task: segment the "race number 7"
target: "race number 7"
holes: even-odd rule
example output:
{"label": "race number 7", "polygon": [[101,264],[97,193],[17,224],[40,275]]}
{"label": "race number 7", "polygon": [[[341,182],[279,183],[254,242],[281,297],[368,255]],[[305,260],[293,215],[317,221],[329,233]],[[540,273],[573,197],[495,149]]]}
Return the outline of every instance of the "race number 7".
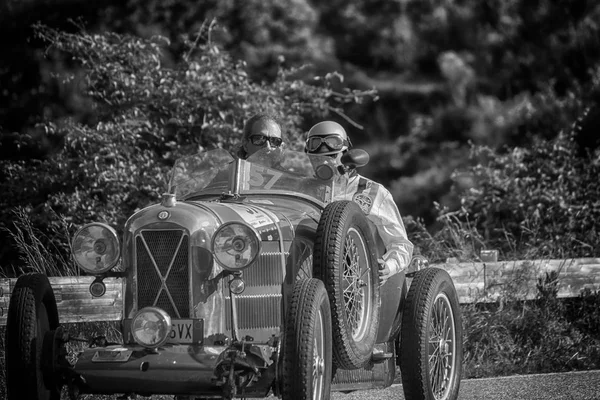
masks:
{"label": "race number 7", "polygon": [[[263,187],[264,184],[264,189],[271,189],[283,174],[279,171],[268,169],[264,167],[255,166],[250,173],[250,186],[256,186]],[[265,180],[268,182],[265,185]]]}

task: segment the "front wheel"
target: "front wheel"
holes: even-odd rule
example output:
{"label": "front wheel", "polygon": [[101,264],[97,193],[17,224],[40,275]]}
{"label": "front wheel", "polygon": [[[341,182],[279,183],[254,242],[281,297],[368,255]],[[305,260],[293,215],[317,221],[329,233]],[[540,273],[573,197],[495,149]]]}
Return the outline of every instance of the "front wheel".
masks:
{"label": "front wheel", "polygon": [[283,362],[282,381],[283,391],[282,396],[283,400],[328,400],[330,396],[330,388],[332,377],[332,339],[331,316],[328,297],[323,283],[319,279],[310,278],[296,281],[293,290],[283,340]]}
{"label": "front wheel", "polygon": [[446,271],[433,267],[416,272],[404,303],[400,341],[400,362],[402,382],[406,399],[415,400],[456,400],[458,394],[462,370],[462,323],[457,293],[450,277]]}
{"label": "front wheel", "polygon": [[11,294],[6,327],[6,347],[5,356],[8,400],[58,400],[60,396],[60,382],[50,382],[51,389],[45,384],[42,370],[44,363],[49,361],[42,359],[44,338],[47,333],[58,328],[59,323],[57,307],[53,291],[47,277],[42,274],[29,274],[19,277]]}

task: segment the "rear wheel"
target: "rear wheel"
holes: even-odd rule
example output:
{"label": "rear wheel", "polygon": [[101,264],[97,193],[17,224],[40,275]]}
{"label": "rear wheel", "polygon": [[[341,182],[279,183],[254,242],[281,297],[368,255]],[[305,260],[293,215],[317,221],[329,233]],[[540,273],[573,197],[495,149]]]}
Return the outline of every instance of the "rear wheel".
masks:
{"label": "rear wheel", "polygon": [[60,396],[60,382],[49,382],[48,388],[44,382],[43,369],[45,364],[52,360],[42,360],[44,338],[48,332],[58,329],[59,321],[56,303],[53,291],[47,277],[42,274],[28,274],[20,277],[12,291],[7,319],[6,332],[6,361],[7,391],[9,400],[27,399],[32,400],[58,400]]}
{"label": "rear wheel", "polygon": [[376,258],[374,241],[369,224],[364,214],[355,202],[340,201],[329,204],[323,212],[318,227],[314,251],[314,268],[315,276],[323,280],[328,293],[332,311],[334,358],[338,367],[345,369],[357,369],[363,367],[370,361],[379,325],[379,316],[380,300],[378,266]]}
{"label": "rear wheel", "polygon": [[400,343],[400,366],[405,398],[413,400],[452,400],[457,399],[462,371],[462,324],[457,294],[451,279],[445,270],[431,267],[417,272],[411,284],[403,310]]}
{"label": "rear wheel", "polygon": [[332,376],[331,319],[328,297],[322,282],[316,279],[311,278],[298,280],[294,286],[284,333],[283,348],[282,396],[284,400],[328,400],[330,396],[330,388]]}

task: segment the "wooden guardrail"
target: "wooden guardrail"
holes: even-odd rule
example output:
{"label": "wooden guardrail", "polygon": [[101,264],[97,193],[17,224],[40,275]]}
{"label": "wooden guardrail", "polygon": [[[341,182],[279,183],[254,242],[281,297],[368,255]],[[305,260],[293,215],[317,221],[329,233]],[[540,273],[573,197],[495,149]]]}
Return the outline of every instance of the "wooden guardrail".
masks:
{"label": "wooden guardrail", "polygon": [[[549,285],[555,285],[558,298],[578,297],[584,289],[600,292],[600,258],[583,258],[579,259],[515,261],[459,263],[448,262],[431,266],[446,269],[452,278],[458,293],[460,303],[465,304],[477,302],[493,302],[508,295],[515,299],[528,300],[535,299],[538,293],[537,285],[540,279],[544,282],[547,275],[551,277],[554,271],[556,280]],[[50,277],[59,309],[61,323],[107,321],[116,321],[122,319],[123,300],[122,289],[123,280],[119,278],[104,278],[107,289],[105,295],[99,298],[92,297],[88,289],[94,277],[83,277]],[[17,279],[0,279],[0,326],[5,325],[10,296]]]}
{"label": "wooden guardrail", "polygon": [[478,302],[494,302],[501,298],[510,297],[521,300],[531,300],[536,298],[539,292],[537,285],[541,283],[547,286],[555,285],[558,298],[578,297],[583,290],[600,291],[600,258],[581,258],[577,259],[558,259],[492,262],[464,263],[448,263],[432,265],[446,270],[452,278],[458,294],[460,303],[464,304]]}
{"label": "wooden guardrail", "polygon": [[[122,288],[123,278],[107,278],[103,280],[107,289],[104,296],[96,298],[91,295],[89,288],[95,277],[91,276],[82,276],[78,277],[48,277],[53,288],[59,311],[60,323],[114,321],[122,319],[123,301]],[[5,325],[12,289],[17,281],[16,277],[7,279],[0,279],[0,326]]]}

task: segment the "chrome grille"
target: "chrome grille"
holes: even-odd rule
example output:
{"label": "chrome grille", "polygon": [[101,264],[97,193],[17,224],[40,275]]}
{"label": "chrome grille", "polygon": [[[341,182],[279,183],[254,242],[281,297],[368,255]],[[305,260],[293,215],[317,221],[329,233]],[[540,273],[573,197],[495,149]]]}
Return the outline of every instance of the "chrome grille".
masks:
{"label": "chrome grille", "polygon": [[262,253],[259,257],[259,259],[256,265],[250,267],[243,272],[243,276],[247,286],[265,286],[280,285],[283,280],[283,271],[281,267],[281,253]]}
{"label": "chrome grille", "polygon": [[[236,299],[239,329],[279,328],[281,322],[281,310],[280,310],[281,296],[279,293],[274,295],[263,295],[237,296]],[[231,330],[231,313],[227,311],[226,326],[226,330]],[[225,297],[225,307],[230,311],[231,303],[231,298]]]}
{"label": "chrome grille", "polygon": [[[280,252],[271,251],[260,254],[255,264],[243,271],[243,278],[246,284],[246,290],[241,294],[236,296],[236,303],[238,319],[238,330],[245,331],[256,329],[278,329],[281,325],[281,304],[282,300],[281,287],[284,277],[285,267],[282,263],[282,256]],[[231,331],[231,299],[226,285],[224,285],[226,331]]]}
{"label": "chrome grille", "polygon": [[145,230],[136,236],[137,290],[138,309],[148,306],[156,306],[162,308],[173,317],[190,317],[188,253],[189,249],[189,236],[182,230]]}

